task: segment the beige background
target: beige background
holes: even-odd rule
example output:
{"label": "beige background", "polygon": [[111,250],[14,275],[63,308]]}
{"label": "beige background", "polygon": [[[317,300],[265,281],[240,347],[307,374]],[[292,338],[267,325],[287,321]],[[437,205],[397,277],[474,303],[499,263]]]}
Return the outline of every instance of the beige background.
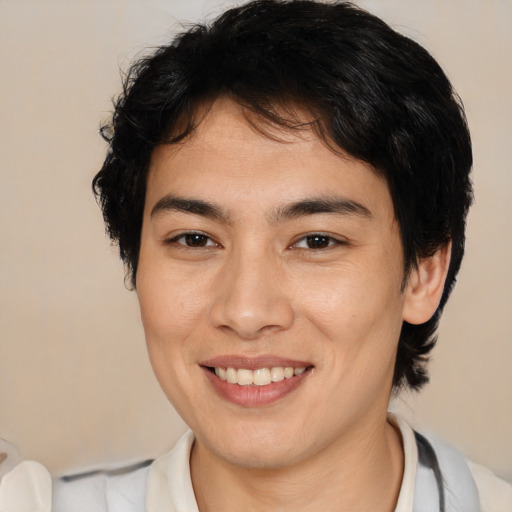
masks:
{"label": "beige background", "polygon": [[[104,148],[96,129],[111,107],[109,98],[119,91],[119,66],[125,70],[128,62],[146,47],[166,41],[177,19],[197,20],[219,12],[220,1],[193,0],[0,0],[0,281],[0,436],[16,444],[25,457],[40,460],[54,471],[63,472],[109,462],[156,455],[170,447],[184,426],[159,391],[147,361],[135,294],[124,290],[122,267],[104,235],[101,216],[90,192],[90,180],[101,164]],[[359,2],[430,49],[447,71],[464,100],[474,140],[476,202],[469,220],[467,254],[457,289],[447,309],[431,367],[432,383],[418,396],[403,396],[396,405],[415,423],[431,428],[470,456],[512,481],[512,271],[511,202],[512,122],[512,2],[507,0],[369,0]]]}

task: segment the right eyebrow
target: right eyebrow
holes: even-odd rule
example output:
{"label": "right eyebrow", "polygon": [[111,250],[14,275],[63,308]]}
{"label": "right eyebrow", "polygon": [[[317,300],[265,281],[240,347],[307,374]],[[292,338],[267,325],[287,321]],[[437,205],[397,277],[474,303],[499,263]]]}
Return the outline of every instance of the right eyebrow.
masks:
{"label": "right eyebrow", "polygon": [[273,222],[278,222],[282,219],[291,219],[309,215],[325,213],[344,215],[354,215],[369,219],[373,217],[372,212],[365,206],[361,203],[347,198],[335,196],[328,196],[326,197],[308,198],[304,200],[300,200],[284,206],[277,209],[271,213],[270,217]]}
{"label": "right eyebrow", "polygon": [[150,216],[152,217],[160,213],[171,211],[187,213],[207,217],[225,222],[229,222],[230,220],[228,213],[219,206],[215,204],[203,200],[180,197],[170,194],[161,198],[152,208]]}

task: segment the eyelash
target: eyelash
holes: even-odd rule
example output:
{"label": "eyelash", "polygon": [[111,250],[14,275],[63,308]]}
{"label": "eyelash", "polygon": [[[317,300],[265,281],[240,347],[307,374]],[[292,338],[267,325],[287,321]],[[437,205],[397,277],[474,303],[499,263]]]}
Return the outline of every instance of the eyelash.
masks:
{"label": "eyelash", "polygon": [[[288,247],[294,249],[301,249],[311,251],[316,251],[328,249],[340,245],[346,245],[345,241],[337,239],[330,235],[320,232],[316,233],[310,233],[303,236]],[[185,247],[195,249],[200,249],[210,247],[220,247],[220,244],[216,243],[211,237],[204,233],[191,231],[191,232],[180,233],[172,238],[165,241],[166,245],[176,244]],[[306,245],[318,243],[321,247],[312,247],[308,246],[302,247],[298,246],[300,242],[305,242]],[[193,245],[189,242],[193,242],[190,237],[197,237],[196,242],[202,242],[197,245]],[[183,238],[183,242],[179,241]],[[204,241],[204,245],[200,244]]]}

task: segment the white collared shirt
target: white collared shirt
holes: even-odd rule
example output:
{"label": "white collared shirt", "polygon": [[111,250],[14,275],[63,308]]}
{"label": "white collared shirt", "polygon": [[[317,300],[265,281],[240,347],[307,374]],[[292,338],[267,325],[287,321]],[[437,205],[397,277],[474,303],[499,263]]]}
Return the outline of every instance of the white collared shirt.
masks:
{"label": "white collared shirt", "polygon": [[[189,430],[170,452],[158,458],[148,467],[143,467],[126,473],[113,475],[107,472],[66,482],[59,480],[53,481],[53,509],[52,504],[52,482],[49,474],[43,466],[33,461],[25,461],[17,466],[3,478],[0,484],[0,512],[17,512],[24,509],[33,512],[148,512],[199,512],[194,493],[190,473],[190,453],[194,440],[194,434]],[[404,473],[395,512],[421,512],[428,509],[429,501],[438,499],[430,496],[427,500],[418,496],[419,483],[425,479],[418,462],[418,449],[413,429],[402,419],[391,414],[389,420],[397,425],[401,433],[404,451]],[[491,471],[481,466],[468,462],[469,469],[478,489],[481,512],[512,512],[512,486],[494,476]]]}

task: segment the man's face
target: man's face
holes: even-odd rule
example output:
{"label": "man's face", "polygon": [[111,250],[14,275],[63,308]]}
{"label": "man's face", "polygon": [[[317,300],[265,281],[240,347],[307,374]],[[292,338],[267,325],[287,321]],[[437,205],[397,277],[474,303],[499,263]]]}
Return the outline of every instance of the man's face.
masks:
{"label": "man's face", "polygon": [[[181,144],[156,148],[149,171],[137,281],[137,290],[151,363],[164,392],[194,432],[198,442],[216,456],[240,466],[277,467],[302,461],[343,440],[356,439],[383,427],[390,392],[396,352],[407,294],[401,292],[403,261],[399,231],[386,182],[365,163],[333,153],[310,130],[279,134],[279,140],[263,135],[249,125],[240,108],[227,100],[218,100],[194,134]],[[288,367],[304,373],[290,377]]]}

